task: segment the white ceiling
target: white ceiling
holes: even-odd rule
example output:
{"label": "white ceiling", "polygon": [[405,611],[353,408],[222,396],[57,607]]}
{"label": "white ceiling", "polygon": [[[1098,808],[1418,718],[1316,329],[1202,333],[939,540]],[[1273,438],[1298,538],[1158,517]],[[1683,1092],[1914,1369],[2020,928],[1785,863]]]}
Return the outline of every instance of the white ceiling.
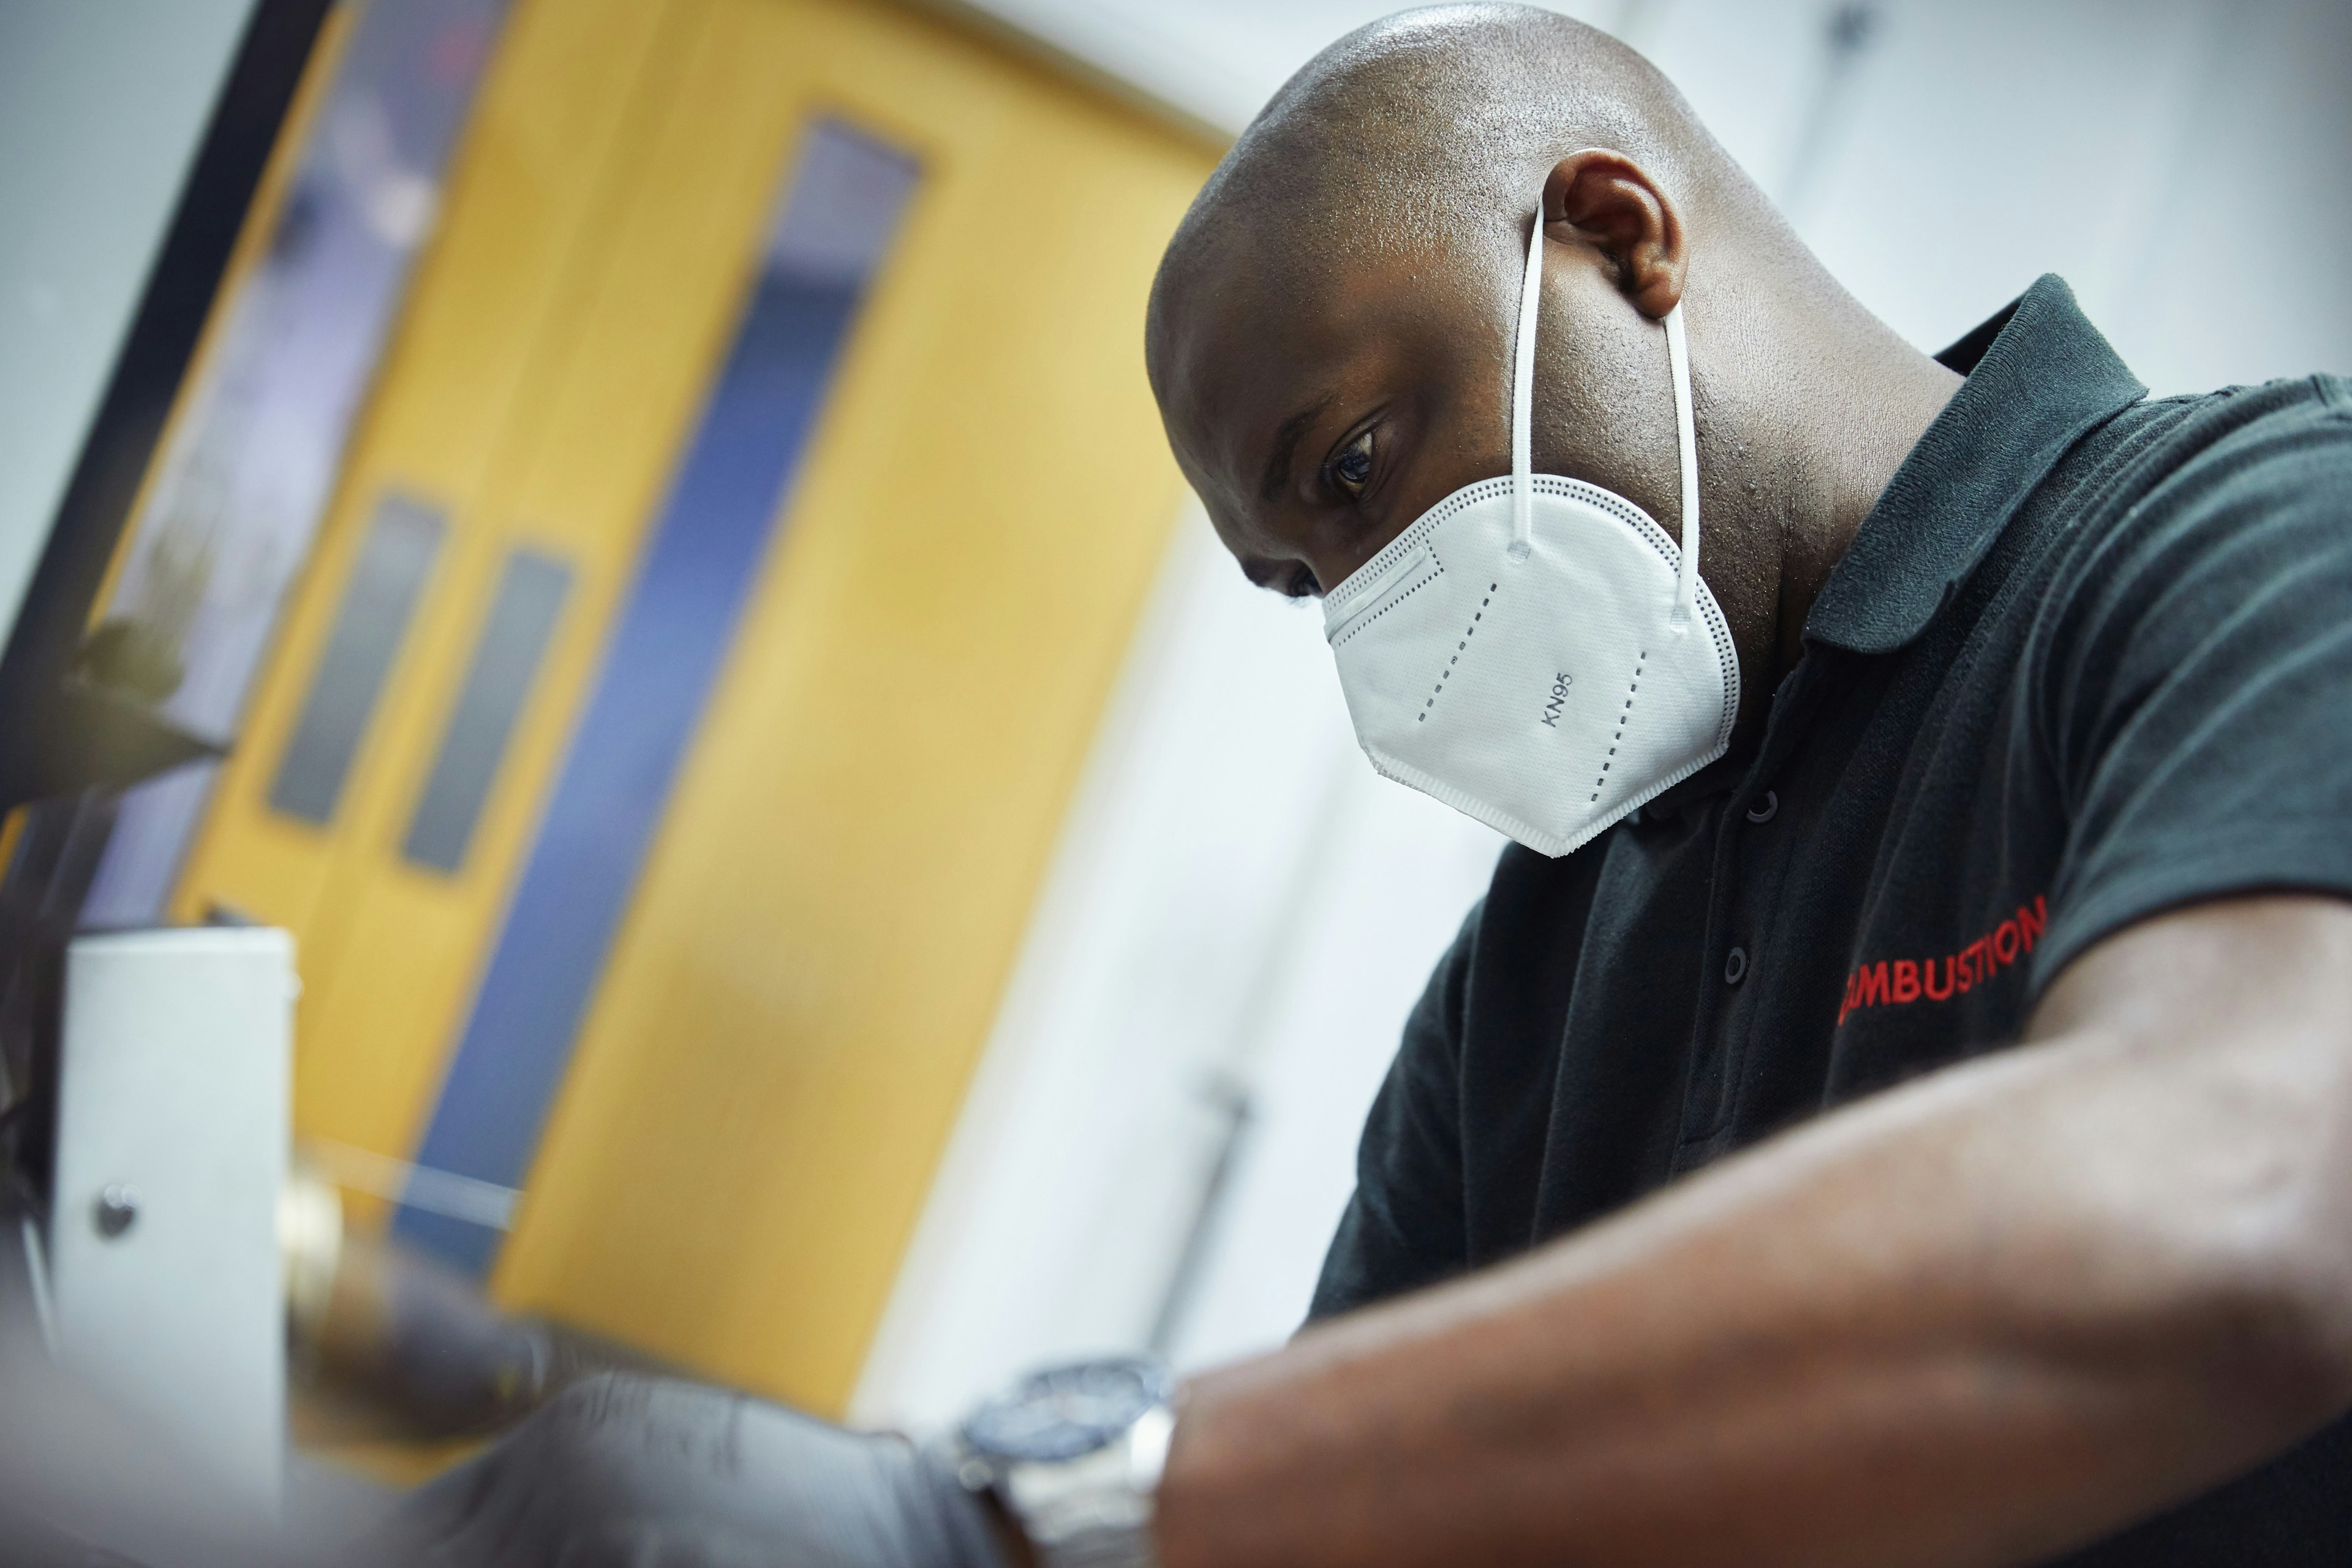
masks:
{"label": "white ceiling", "polygon": [[[979,9],[1201,122],[1231,134],[1237,132],[1290,74],[1325,46],[1357,26],[1402,7],[1373,0],[970,0]],[[1605,26],[1644,0],[1586,0],[1550,7]]]}
{"label": "white ceiling", "polygon": [[[2341,0],[1560,0],[1552,7],[1612,31],[1658,62],[1849,288],[1899,331],[1929,349],[1952,340],[2047,270],[2061,272],[2141,376],[2160,390],[2182,390],[2352,363],[2352,291],[2334,283],[2352,246],[2352,208],[2340,173],[2352,160],[2352,5]],[[963,0],[1022,32],[1201,123],[1236,132],[1292,71],[1343,32],[1395,8],[1378,0]],[[1863,47],[1840,50],[1833,19],[1856,8],[1874,14]],[[2294,288],[2258,286],[2263,277],[2295,279]]]}

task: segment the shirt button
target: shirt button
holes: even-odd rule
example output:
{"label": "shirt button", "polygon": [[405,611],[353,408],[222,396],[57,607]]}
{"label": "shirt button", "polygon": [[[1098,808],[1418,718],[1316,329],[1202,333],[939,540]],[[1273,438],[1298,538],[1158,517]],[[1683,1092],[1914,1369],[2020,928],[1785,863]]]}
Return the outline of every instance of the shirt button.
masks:
{"label": "shirt button", "polygon": [[1724,972],[1724,982],[1729,985],[1738,985],[1744,978],[1748,969],[1748,956],[1743,948],[1736,946],[1731,948],[1727,957]]}
{"label": "shirt button", "polygon": [[1754,824],[1763,824],[1771,820],[1778,812],[1778,800],[1776,792],[1768,789],[1759,800],[1751,803],[1746,810],[1747,820]]}

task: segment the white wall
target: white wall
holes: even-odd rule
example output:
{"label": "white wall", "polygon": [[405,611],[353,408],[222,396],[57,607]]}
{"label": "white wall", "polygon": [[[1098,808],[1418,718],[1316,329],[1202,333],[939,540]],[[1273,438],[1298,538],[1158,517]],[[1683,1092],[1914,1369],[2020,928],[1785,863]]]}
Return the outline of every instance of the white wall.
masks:
{"label": "white wall", "polygon": [[860,1420],[918,1426],[943,1420],[1021,1366],[1057,1355],[1144,1343],[1164,1307],[1181,1249],[1201,1213],[1205,1182],[1230,1130],[1220,1093],[1239,1086],[1255,1109],[1223,1214],[1238,1221],[1246,1257],[1219,1236],[1174,1349],[1253,1347],[1296,1322],[1349,1183],[1349,1152],[1405,1009],[1488,873],[1500,839],[1439,805],[1373,776],[1354,745],[1315,611],[1249,586],[1194,510],[1181,521],[972,1090],[854,1404]]}
{"label": "white wall", "polygon": [[254,0],[0,0],[0,626],[12,623],[141,292]]}
{"label": "white wall", "polygon": [[[1797,219],[1807,238],[1863,300],[1917,343],[1939,347],[2046,270],[2066,276],[2091,318],[2158,394],[2352,365],[2352,205],[2343,179],[2352,145],[2352,6],[2336,0],[1906,0],[1889,5],[1877,41],[1857,66],[1852,113]],[[1738,64],[1709,49],[1705,5],[1686,0],[1660,17],[1657,58],[1681,79],[1702,111],[1740,91]],[[1779,7],[1801,22],[1812,8],[1780,0]]]}
{"label": "white wall", "polygon": [[[1202,1083],[1239,1084],[1253,1104],[1170,1349],[1189,1365],[1276,1344],[1296,1326],[1351,1177],[1352,1142],[1408,1006],[1486,878],[1499,840],[1433,803],[1377,780],[1353,747],[1317,617],[1247,587],[1195,515],[1186,520],[964,1118],[856,1403],[866,1420],[937,1422],[1020,1365],[1057,1353],[1141,1342],[1152,1329],[1227,1131]],[[1955,339],[2048,269],[2068,276],[2091,315],[2158,392],[2352,364],[2352,207],[2341,175],[2352,157],[2352,6],[2336,0],[1885,0],[1859,50],[1836,50],[1821,0],[1600,0],[1570,9],[1650,52],[1858,296],[1924,348]],[[988,0],[990,9],[1199,118],[1234,129],[1317,47],[1383,7],[1338,1]]]}

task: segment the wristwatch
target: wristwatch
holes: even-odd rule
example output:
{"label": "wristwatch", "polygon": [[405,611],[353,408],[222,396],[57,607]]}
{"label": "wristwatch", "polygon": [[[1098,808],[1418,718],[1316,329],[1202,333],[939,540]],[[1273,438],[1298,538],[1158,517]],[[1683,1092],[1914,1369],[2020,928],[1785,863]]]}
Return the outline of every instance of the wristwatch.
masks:
{"label": "wristwatch", "polygon": [[1045,1568],[1156,1568],[1150,1531],[1156,1492],[1174,1426],[1171,1381],[1164,1365],[1148,1357],[1119,1357],[1074,1363],[1033,1373],[1002,1395],[983,1403],[963,1423],[953,1438],[957,1474],[967,1489],[992,1493],[1023,1530]]}

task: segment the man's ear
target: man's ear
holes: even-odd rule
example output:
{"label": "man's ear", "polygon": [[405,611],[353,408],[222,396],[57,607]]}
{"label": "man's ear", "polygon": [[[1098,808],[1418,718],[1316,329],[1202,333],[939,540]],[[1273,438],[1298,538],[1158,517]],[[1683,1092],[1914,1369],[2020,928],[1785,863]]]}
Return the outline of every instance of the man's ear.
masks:
{"label": "man's ear", "polygon": [[1622,153],[1593,148],[1565,157],[1549,172],[1542,196],[1545,223],[1556,233],[1563,227],[1601,252],[1614,268],[1622,291],[1647,316],[1662,320],[1681,300],[1687,261],[1683,227],[1676,209],[1648,174]]}

